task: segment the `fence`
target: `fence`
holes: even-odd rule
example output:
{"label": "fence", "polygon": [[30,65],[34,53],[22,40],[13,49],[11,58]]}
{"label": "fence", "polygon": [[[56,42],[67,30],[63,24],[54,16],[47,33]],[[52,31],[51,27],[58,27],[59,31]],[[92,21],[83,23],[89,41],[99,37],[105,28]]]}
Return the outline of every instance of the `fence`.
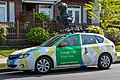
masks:
{"label": "fence", "polygon": [[15,22],[0,22],[0,25],[4,26],[8,26],[7,31],[7,39],[22,39],[26,38],[26,34],[30,28],[40,27],[45,28],[45,26],[46,26],[44,22],[38,23],[32,22],[28,23],[30,22],[19,22],[19,20],[16,21],[18,22],[13,23]]}
{"label": "fence", "polygon": [[[44,28],[48,27],[48,25],[50,26],[51,25],[52,27],[48,29],[52,30],[50,29],[54,30],[54,28],[58,28],[56,29],[59,30],[58,27],[58,25],[56,24],[49,24],[44,23],[44,21],[40,23],[32,22],[19,22],[19,21],[18,19],[15,23],[13,22],[0,22],[0,25],[4,26],[8,26],[7,31],[7,39],[25,39],[26,38],[26,34],[29,30],[31,28],[40,27]],[[74,26],[79,27],[83,27],[83,28],[87,27],[91,25],[96,25],[94,24],[73,24]]]}

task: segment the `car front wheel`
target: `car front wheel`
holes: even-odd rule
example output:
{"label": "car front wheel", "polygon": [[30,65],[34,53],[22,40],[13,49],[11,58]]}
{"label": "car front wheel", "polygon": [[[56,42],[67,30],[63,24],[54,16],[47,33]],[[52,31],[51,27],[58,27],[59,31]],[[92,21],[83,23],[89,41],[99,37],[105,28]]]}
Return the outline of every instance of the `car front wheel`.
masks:
{"label": "car front wheel", "polygon": [[39,58],[36,62],[35,67],[35,71],[38,73],[48,73],[51,69],[51,62],[49,58],[45,57],[43,57]]}
{"label": "car front wheel", "polygon": [[101,69],[108,69],[111,65],[112,60],[110,56],[111,55],[105,54],[101,54],[98,61],[98,68]]}

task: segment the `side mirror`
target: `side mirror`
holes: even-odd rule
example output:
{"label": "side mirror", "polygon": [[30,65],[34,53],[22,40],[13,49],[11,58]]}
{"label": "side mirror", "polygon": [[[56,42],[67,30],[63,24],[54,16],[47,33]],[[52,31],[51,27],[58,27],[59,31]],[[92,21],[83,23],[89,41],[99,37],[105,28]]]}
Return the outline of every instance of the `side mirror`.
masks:
{"label": "side mirror", "polygon": [[64,47],[68,45],[67,44],[66,42],[62,42],[60,45],[60,47]]}

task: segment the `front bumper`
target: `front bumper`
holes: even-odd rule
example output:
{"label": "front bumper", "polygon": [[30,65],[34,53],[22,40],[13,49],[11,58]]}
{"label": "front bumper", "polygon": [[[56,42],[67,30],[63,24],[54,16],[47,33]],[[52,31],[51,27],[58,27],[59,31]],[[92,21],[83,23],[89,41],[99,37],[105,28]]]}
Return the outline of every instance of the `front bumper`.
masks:
{"label": "front bumper", "polygon": [[25,68],[25,64],[20,62],[22,61],[19,59],[8,60],[10,59],[7,60],[8,69],[12,69],[25,70],[29,70]]}

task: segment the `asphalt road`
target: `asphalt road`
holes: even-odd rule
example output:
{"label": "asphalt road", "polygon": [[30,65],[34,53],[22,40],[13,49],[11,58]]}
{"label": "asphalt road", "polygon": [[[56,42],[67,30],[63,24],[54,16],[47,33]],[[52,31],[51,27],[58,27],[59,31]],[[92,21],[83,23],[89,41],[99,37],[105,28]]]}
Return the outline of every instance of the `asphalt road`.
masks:
{"label": "asphalt road", "polygon": [[107,70],[100,70],[95,67],[97,66],[93,67],[89,67],[84,69],[78,68],[68,69],[54,70],[52,71],[48,74],[37,74],[33,72],[24,72],[20,71],[4,72],[0,72],[0,80],[120,80],[120,64],[112,64],[111,68]]}

